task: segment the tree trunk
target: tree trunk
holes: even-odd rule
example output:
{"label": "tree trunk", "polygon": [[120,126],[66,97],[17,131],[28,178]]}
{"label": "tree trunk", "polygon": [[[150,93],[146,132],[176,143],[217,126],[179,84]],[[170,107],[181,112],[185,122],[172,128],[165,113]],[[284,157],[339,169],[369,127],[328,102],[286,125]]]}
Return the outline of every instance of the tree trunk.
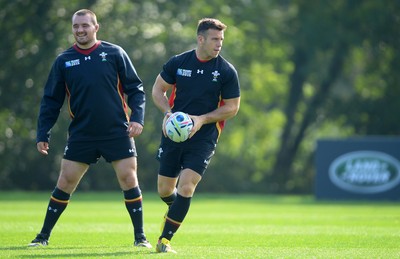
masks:
{"label": "tree trunk", "polygon": [[[294,133],[294,128],[295,124],[294,119],[295,110],[301,100],[302,94],[302,89],[306,76],[305,74],[299,72],[300,69],[295,69],[291,81],[292,85],[290,95],[286,117],[287,115],[287,120],[281,139],[281,144],[273,171],[274,178],[276,181],[274,191],[281,192],[287,191],[286,188],[286,184],[290,177],[292,169],[292,165],[304,136],[307,129],[316,116],[316,111],[324,102],[328,96],[329,90],[340,73],[342,69],[343,62],[348,49],[342,44],[338,44],[332,57],[327,76],[321,84],[313,98],[311,100],[305,112],[298,131]],[[297,68],[297,66],[305,66],[299,61],[295,63]]]}

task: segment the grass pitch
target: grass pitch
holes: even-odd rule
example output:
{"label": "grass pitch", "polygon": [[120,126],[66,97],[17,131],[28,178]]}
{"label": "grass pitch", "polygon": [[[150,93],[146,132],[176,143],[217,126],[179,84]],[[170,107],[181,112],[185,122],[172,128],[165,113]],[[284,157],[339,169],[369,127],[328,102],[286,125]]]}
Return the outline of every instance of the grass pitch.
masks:
{"label": "grass pitch", "polygon": [[[385,202],[319,202],[308,196],[276,196],[196,194],[192,201],[191,208],[184,222],[172,241],[172,246],[179,254],[157,254],[153,250],[133,247],[133,230],[123,200],[122,193],[117,192],[97,193],[85,193],[77,191],[73,196],[70,203],[52,233],[49,246],[28,249],[27,245],[41,229],[50,193],[0,192],[0,258],[159,258],[163,257],[186,258],[383,258],[400,258],[400,204]],[[149,241],[154,245],[160,233],[160,223],[167,206],[153,193],[144,193],[145,230]]]}

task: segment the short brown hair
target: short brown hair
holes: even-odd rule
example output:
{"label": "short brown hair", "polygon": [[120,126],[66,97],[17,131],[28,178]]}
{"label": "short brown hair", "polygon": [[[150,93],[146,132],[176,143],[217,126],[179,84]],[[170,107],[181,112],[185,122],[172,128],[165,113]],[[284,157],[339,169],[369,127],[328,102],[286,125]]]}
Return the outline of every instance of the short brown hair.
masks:
{"label": "short brown hair", "polygon": [[197,34],[198,35],[203,33],[209,29],[213,29],[221,31],[225,30],[227,27],[226,25],[219,20],[218,19],[210,18],[203,18],[198,21]]}
{"label": "short brown hair", "polygon": [[92,11],[88,9],[81,9],[77,11],[76,11],[72,17],[72,20],[74,16],[84,16],[88,14],[91,16],[91,19],[94,25],[98,24],[97,23],[97,19],[96,14]]}

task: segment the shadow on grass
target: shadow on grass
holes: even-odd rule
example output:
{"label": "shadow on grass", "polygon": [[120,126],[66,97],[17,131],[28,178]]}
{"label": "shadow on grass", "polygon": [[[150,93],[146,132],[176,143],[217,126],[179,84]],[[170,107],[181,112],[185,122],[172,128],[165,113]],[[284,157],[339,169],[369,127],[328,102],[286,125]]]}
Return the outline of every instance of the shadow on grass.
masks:
{"label": "shadow on grass", "polygon": [[[128,251],[114,252],[107,252],[103,251],[95,252],[78,252],[80,251],[72,252],[60,252],[60,250],[64,250],[64,251],[81,249],[83,248],[69,247],[71,248],[66,247],[62,248],[38,247],[15,246],[13,247],[1,247],[0,251],[22,251],[29,252],[29,254],[21,254],[16,257],[19,258],[55,258],[86,257],[91,257],[96,258],[103,257],[107,258],[112,257],[127,257],[143,255],[150,254],[156,254],[155,250],[149,249],[144,249]],[[120,250],[126,249],[125,247]],[[93,247],[89,248],[93,250]],[[105,247],[100,247],[103,249]]]}
{"label": "shadow on grass", "polygon": [[[91,253],[71,253],[73,254],[68,253],[48,254],[50,255],[45,254],[31,255],[22,255],[18,257],[20,258],[57,258],[82,257],[91,257],[95,258],[106,257],[104,258],[112,257],[129,256],[133,256],[144,255],[145,253],[138,251],[133,251],[131,252],[121,252]],[[148,252],[148,254],[154,253],[152,252]]]}

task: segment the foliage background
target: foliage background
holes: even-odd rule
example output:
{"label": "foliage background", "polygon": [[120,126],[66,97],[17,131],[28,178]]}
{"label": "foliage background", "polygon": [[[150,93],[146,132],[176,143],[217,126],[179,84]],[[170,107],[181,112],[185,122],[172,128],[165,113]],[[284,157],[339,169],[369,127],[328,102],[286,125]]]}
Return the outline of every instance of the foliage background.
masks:
{"label": "foliage background", "polygon": [[[219,18],[228,25],[222,55],[235,65],[239,73],[242,90],[242,103],[238,116],[228,122],[210,167],[198,189],[202,191],[227,192],[312,193],[315,170],[313,160],[316,140],[322,138],[341,138],[373,135],[396,136],[400,133],[398,115],[400,90],[398,69],[400,65],[400,1],[351,0],[279,1],[275,0],[189,1],[150,0],[146,1],[110,0],[57,0],[53,1],[37,0],[0,1],[0,30],[3,34],[0,46],[0,189],[48,190],[54,187],[65,142],[69,118],[64,109],[53,131],[50,156],[44,157],[36,151],[35,141],[38,107],[49,70],[57,54],[72,45],[71,16],[77,9],[88,8],[96,12],[101,28],[97,38],[119,44],[127,51],[144,83],[147,96],[146,121],[144,133],[136,139],[139,156],[139,175],[142,189],[155,190],[158,165],[155,158],[160,135],[161,114],[151,102],[151,87],[164,62],[171,56],[195,46],[195,31],[198,20],[203,17]],[[117,182],[109,164],[101,161],[90,169],[78,189],[105,190],[118,188]]]}

